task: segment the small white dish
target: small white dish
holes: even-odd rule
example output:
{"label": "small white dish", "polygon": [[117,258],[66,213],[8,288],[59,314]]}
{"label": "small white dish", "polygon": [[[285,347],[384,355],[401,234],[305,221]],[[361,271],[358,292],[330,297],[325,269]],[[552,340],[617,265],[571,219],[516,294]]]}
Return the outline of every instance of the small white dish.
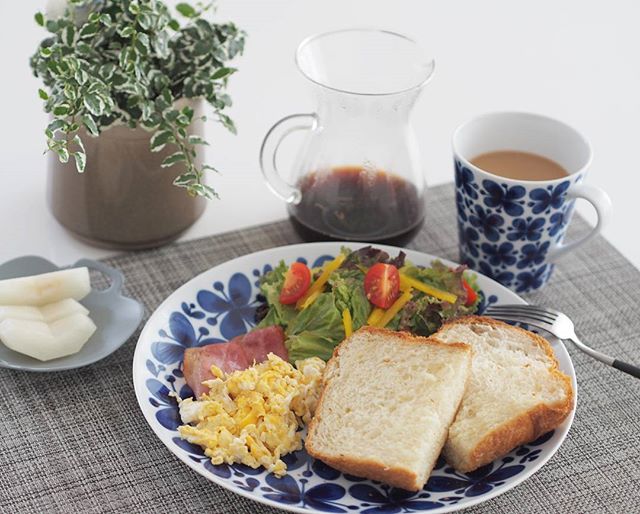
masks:
{"label": "small white dish", "polygon": [[[96,331],[78,353],[44,362],[11,350],[0,342],[0,366],[17,370],[45,372],[66,370],[86,366],[105,358],[123,345],[136,330],[143,318],[144,308],[140,303],[121,294],[124,278],[122,273],[100,262],[87,259],[82,259],[67,268],[84,267],[103,273],[112,282],[107,289],[101,290],[92,288],[90,293],[80,302],[90,311],[89,315],[97,327]],[[43,258],[35,256],[23,256],[0,265],[0,280],[40,274],[64,269]]]}

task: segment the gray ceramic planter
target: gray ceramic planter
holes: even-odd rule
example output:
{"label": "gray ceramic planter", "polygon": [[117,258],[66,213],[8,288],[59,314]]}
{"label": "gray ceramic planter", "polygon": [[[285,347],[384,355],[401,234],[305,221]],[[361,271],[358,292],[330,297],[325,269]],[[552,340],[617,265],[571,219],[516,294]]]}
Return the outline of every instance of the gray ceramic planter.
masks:
{"label": "gray ceramic planter", "polygon": [[[105,130],[97,139],[81,133],[87,154],[87,167],[83,174],[78,173],[73,162],[62,164],[51,151],[48,157],[48,181],[47,188],[48,204],[53,215],[62,225],[83,240],[98,246],[122,249],[139,249],[159,246],[175,239],[198,219],[204,211],[206,199],[189,197],[185,190],[172,185],[173,179],[185,169],[181,164],[168,168],[161,168],[160,164],[166,157],[175,151],[175,147],[168,146],[160,152],[152,153],[149,149],[150,133],[142,129],[132,129],[122,126],[116,126]],[[204,123],[197,119],[191,127],[191,133],[203,137]],[[202,115],[202,107],[199,103],[193,106],[196,111],[195,117]]]}

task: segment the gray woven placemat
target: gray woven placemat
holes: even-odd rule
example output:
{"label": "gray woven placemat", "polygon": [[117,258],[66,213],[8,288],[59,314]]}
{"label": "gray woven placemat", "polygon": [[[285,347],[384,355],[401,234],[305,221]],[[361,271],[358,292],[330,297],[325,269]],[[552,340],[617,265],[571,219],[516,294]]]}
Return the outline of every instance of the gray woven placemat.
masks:
{"label": "gray woven placemat", "polygon": [[[138,408],[132,384],[131,364],[138,333],[125,346],[108,358],[88,368],[52,374],[37,374],[0,369],[0,512],[201,512],[266,513],[275,511],[227,491],[201,477],[179,462],[152,433]],[[579,382],[578,408],[573,428],[559,451],[542,470],[513,490],[468,512],[628,513],[640,512],[640,381],[597,363],[569,346]],[[560,263],[549,286],[529,300],[559,306],[573,318],[585,342],[624,360],[640,362],[640,272],[599,236]],[[171,292],[197,274],[217,264],[260,249],[299,242],[288,220],[141,253],[131,253],[106,260],[125,274],[127,294],[144,302],[148,316]],[[452,187],[447,185],[430,190],[426,226],[410,247],[457,260],[456,235]],[[576,218],[571,235],[578,236],[586,230],[586,225]]]}

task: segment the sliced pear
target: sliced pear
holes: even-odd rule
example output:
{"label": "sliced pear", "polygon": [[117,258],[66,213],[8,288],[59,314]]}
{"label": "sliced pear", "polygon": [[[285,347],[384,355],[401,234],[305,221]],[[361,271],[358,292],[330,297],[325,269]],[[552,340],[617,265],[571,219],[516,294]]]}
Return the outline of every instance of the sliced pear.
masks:
{"label": "sliced pear", "polygon": [[40,309],[44,322],[51,323],[74,314],[80,313],[85,315],[89,315],[89,310],[77,301],[71,298],[67,298],[58,302],[48,304],[40,307]]}
{"label": "sliced pear", "polygon": [[37,275],[4,280],[0,281],[0,305],[41,306],[61,301],[66,298],[77,300],[84,298],[91,290],[89,272],[86,266]]}
{"label": "sliced pear", "polygon": [[6,319],[0,323],[0,339],[6,346],[15,351],[42,361],[46,361],[70,355],[79,352],[95,331],[96,327],[92,320],[84,313],[76,313],[58,320],[50,324],[40,321],[17,319]]}
{"label": "sliced pear", "polygon": [[39,321],[51,323],[60,319],[77,313],[88,314],[89,310],[75,300],[69,298],[40,307],[11,305],[5,306],[0,306],[0,323],[6,319],[14,319],[34,321]]}

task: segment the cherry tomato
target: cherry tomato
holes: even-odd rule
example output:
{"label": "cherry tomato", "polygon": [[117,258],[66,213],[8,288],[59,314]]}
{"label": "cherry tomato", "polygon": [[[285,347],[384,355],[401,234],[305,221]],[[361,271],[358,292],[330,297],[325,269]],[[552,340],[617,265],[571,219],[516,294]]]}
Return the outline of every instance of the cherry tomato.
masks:
{"label": "cherry tomato", "polygon": [[374,305],[381,308],[386,309],[392,305],[399,295],[400,279],[398,269],[394,266],[389,264],[377,263],[371,267],[365,275],[364,284],[365,293],[370,302]]}
{"label": "cherry tomato", "polygon": [[465,305],[468,306],[474,304],[477,299],[477,293],[468,283],[465,279],[462,279],[462,284],[466,292],[466,300]]}
{"label": "cherry tomato", "polygon": [[307,291],[309,289],[311,281],[311,271],[305,264],[298,262],[293,262],[285,274],[284,282],[279,299],[280,303],[287,305],[296,303]]}

